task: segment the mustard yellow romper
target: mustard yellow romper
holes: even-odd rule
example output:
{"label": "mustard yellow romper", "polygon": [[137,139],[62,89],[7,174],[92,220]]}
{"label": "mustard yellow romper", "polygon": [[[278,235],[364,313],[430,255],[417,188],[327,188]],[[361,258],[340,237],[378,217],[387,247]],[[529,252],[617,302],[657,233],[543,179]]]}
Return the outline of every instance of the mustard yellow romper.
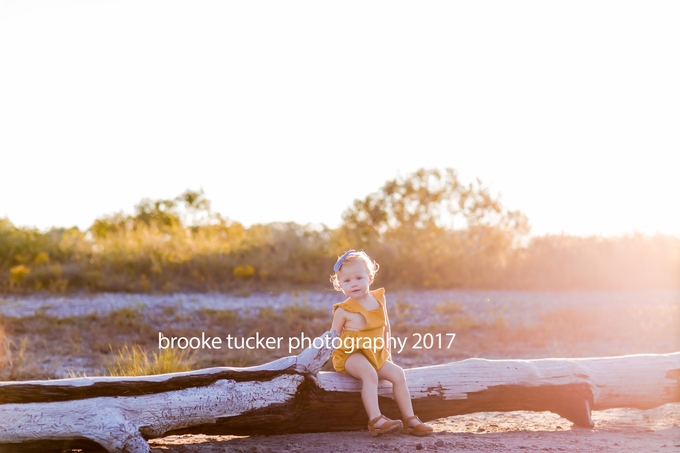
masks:
{"label": "mustard yellow romper", "polygon": [[[366,320],[366,328],[357,331],[347,330],[343,330],[340,335],[342,343],[332,354],[333,365],[335,370],[342,373],[347,373],[344,366],[345,361],[351,354],[351,347],[345,348],[345,338],[356,338],[360,337],[365,338],[380,338],[384,337],[385,328],[387,324],[385,306],[384,287],[370,292],[378,300],[380,307],[374,310],[366,310],[362,305],[350,298],[333,306],[333,315],[338,308],[342,308],[350,312],[362,314]],[[388,348],[380,348],[375,351],[371,348],[367,349],[363,349],[363,341],[354,341],[354,352],[361,352],[368,360],[376,370],[380,369],[389,357]],[[370,342],[375,345],[375,339]]]}

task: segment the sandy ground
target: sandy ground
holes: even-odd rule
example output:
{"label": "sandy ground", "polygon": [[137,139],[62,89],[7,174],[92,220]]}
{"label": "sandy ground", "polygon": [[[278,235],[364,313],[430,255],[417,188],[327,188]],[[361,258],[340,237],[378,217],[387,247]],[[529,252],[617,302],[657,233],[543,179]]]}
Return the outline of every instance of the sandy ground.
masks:
{"label": "sandy ground", "polygon": [[289,452],[408,452],[421,450],[434,451],[495,452],[675,452],[680,451],[680,402],[645,411],[632,409],[613,409],[593,412],[594,430],[575,427],[567,420],[548,412],[479,413],[446,418],[431,422],[435,430],[433,435],[421,438],[399,434],[391,434],[371,439],[367,431],[331,433],[241,437],[231,436],[207,436],[197,435],[175,436],[150,441],[153,453],[207,453],[230,452],[248,453]]}
{"label": "sandy ground", "polygon": [[[423,439],[396,433],[372,439],[366,430],[352,432],[240,437],[195,435],[173,436],[149,441],[154,453],[279,452],[297,452],[452,451],[483,452],[509,451],[566,452],[680,452],[680,402],[648,410],[620,408],[593,412],[594,429],[575,428],[569,421],[549,412],[476,413],[431,421],[436,433]],[[427,319],[435,314],[433,306],[446,300],[458,301],[463,309],[478,316],[501,314],[508,331],[524,325],[532,326],[531,337],[520,342],[510,341],[506,338],[476,337],[473,331],[456,339],[457,360],[468,357],[503,358],[576,357],[621,355],[636,353],[666,353],[680,350],[680,292],[598,293],[452,292],[425,292],[416,296],[398,295],[393,300],[416,300],[417,319]],[[39,311],[56,316],[83,316],[92,312],[105,312],[127,306],[143,306],[145,315],[152,317],[168,306],[174,307],[179,314],[202,308],[249,310],[261,306],[285,306],[303,299],[291,296],[236,298],[219,295],[174,295],[170,296],[118,295],[100,295],[93,298],[8,298],[0,300],[0,312],[6,316],[28,316]],[[535,340],[535,335],[561,330],[570,334],[549,342]],[[328,306],[328,295],[303,296],[312,306]],[[414,364],[403,358],[400,365],[407,367],[423,365],[416,356]],[[400,320],[399,311],[395,308],[394,319]]]}

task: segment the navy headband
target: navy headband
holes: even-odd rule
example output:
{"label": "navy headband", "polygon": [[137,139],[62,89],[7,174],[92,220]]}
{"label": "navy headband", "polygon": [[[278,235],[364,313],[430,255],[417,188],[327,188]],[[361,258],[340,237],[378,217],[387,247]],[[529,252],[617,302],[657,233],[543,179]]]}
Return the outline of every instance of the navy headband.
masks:
{"label": "navy headband", "polygon": [[343,264],[346,259],[356,251],[354,250],[350,250],[346,252],[337,260],[337,261],[334,266],[334,272],[336,273],[339,271]]}

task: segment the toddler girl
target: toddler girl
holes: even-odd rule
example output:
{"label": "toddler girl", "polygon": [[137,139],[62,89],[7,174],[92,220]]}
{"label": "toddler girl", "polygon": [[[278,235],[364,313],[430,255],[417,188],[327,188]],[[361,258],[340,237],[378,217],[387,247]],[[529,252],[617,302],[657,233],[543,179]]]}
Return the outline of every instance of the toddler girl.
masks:
{"label": "toddler girl", "polygon": [[[373,291],[369,290],[379,266],[369,258],[366,253],[349,250],[337,260],[331,280],[335,289],[343,292],[349,298],[343,302],[334,305],[333,310],[334,315],[331,329],[339,333],[342,343],[332,354],[333,365],[336,371],[348,374],[362,381],[361,397],[369,419],[368,428],[371,437],[399,430],[406,434],[421,436],[432,434],[433,428],[423,423],[414,413],[403,369],[391,361],[390,349],[388,339],[391,332],[386,306],[383,288]],[[403,421],[389,419],[381,414],[378,403],[378,382],[380,378],[392,382],[394,398],[403,417]]]}

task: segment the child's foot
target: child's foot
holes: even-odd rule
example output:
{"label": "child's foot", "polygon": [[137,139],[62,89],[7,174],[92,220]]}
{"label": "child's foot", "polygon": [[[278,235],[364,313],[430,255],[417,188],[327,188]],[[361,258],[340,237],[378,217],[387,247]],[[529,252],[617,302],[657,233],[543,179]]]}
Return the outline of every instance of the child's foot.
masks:
{"label": "child's foot", "polygon": [[402,422],[399,420],[392,420],[388,418],[383,415],[381,415],[368,422],[368,426],[369,434],[373,437],[379,436],[383,434],[390,433],[402,429]]}
{"label": "child's foot", "polygon": [[426,436],[432,434],[433,429],[430,425],[425,424],[415,415],[402,420],[404,426],[401,430],[402,434],[408,434],[418,436]]}

